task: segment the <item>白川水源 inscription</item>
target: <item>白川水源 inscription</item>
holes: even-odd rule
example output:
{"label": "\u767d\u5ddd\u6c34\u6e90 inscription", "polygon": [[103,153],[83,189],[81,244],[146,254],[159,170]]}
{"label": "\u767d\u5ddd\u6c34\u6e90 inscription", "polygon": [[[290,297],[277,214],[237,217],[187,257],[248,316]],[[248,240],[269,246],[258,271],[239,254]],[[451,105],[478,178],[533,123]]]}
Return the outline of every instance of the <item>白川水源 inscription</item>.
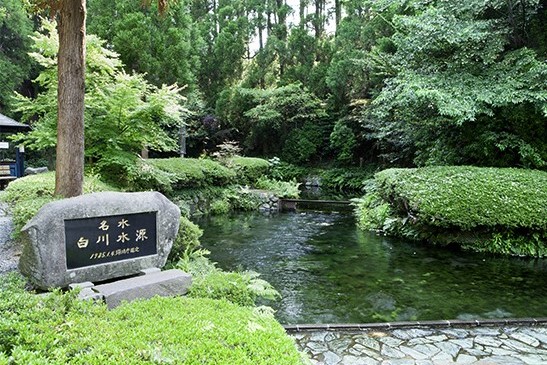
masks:
{"label": "\u767d\u5ddd\u6c34\u6e90 inscription", "polygon": [[65,220],[65,230],[66,262],[68,270],[117,261],[156,254],[156,212],[141,213]]}

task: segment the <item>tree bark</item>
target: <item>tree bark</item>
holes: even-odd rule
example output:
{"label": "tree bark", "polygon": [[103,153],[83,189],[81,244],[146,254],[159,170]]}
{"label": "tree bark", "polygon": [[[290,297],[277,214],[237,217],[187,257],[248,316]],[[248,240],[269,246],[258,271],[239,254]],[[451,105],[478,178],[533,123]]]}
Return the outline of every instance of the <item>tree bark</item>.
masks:
{"label": "tree bark", "polygon": [[337,32],[342,18],[342,0],[335,0],[335,22],[336,30]]}
{"label": "tree bark", "polygon": [[86,0],[61,0],[59,15],[58,31],[59,35],[58,68],[58,110],[56,168],[56,178],[55,195],[65,197],[72,197],[82,194],[84,163],[84,105],[85,83],[85,68]]}
{"label": "tree bark", "polygon": [[299,3],[299,19],[300,23],[299,24],[301,28],[304,28],[306,23],[305,12],[307,4],[307,1],[305,0],[300,0]]}

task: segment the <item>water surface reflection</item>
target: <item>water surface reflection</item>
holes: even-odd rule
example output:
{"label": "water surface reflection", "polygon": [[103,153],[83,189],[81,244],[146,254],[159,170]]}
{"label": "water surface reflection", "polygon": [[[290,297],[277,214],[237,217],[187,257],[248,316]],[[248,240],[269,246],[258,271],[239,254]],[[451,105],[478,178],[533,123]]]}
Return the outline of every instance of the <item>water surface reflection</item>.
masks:
{"label": "water surface reflection", "polygon": [[283,298],[272,305],[277,311],[276,317],[283,323],[353,323],[412,320],[500,318],[513,317],[547,317],[547,288],[546,283],[547,261],[479,255],[404,242],[360,231],[356,227],[353,217],[346,213],[297,212],[270,216],[255,214],[241,214],[219,217],[207,217],[196,222],[204,229],[202,244],[211,251],[211,258],[226,270],[253,270],[258,272],[282,294]]}

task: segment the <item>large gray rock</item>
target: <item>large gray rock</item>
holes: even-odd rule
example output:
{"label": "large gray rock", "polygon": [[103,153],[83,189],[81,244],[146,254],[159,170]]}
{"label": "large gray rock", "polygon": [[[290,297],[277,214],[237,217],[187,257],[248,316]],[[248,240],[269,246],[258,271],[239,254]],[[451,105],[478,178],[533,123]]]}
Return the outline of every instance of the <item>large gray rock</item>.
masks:
{"label": "large gray rock", "polygon": [[[58,287],[65,287],[72,283],[91,281],[96,282],[133,275],[144,269],[164,266],[178,231],[180,212],[178,207],[158,192],[126,193],[103,192],[85,195],[46,204],[22,229],[24,245],[19,265],[20,270],[36,286],[43,289]],[[143,234],[135,236],[136,223],[124,233],[123,217],[128,217],[130,223],[133,216],[145,215],[149,221],[154,222],[150,217],[155,217],[155,223]],[[111,238],[98,235],[109,231],[100,230],[111,226]],[[88,222],[95,225],[95,236],[90,237]],[[75,252],[82,254],[79,261],[75,261]],[[81,239],[76,242],[74,238],[81,235]],[[155,235],[157,242],[152,242]],[[126,241],[130,238],[135,242]],[[85,251],[92,249],[96,251]]]}
{"label": "large gray rock", "polygon": [[28,167],[24,170],[24,174],[25,176],[30,175],[32,175],[44,173],[48,172],[48,168],[46,167],[38,167],[36,168]]}

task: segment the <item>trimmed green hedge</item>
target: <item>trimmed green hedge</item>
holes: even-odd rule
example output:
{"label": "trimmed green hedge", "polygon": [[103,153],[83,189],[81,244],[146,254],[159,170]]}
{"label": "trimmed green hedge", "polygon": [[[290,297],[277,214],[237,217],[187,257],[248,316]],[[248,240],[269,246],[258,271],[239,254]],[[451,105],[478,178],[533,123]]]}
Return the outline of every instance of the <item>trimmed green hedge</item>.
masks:
{"label": "trimmed green hedge", "polygon": [[174,298],[157,298],[129,303],[110,311],[103,305],[76,300],[74,292],[64,293],[56,292],[44,297],[25,292],[24,282],[13,276],[0,276],[0,364],[199,364],[281,364],[302,364],[302,359],[296,348],[294,341],[286,335],[284,330],[268,311],[250,307],[241,307],[223,300],[199,299],[182,297]]}
{"label": "trimmed green hedge", "polygon": [[454,167],[430,167],[414,169],[390,169],[377,173],[374,180],[375,186],[364,199],[359,201],[357,210],[360,226],[366,229],[374,229],[409,238],[424,239],[437,243],[458,243],[467,248],[475,250],[524,255],[543,256],[547,254],[547,172],[532,170],[502,168]]}
{"label": "trimmed green hedge", "polygon": [[215,161],[207,159],[179,158],[171,158],[167,159],[152,159],[146,160],[149,164],[169,174],[173,190],[177,190],[187,188],[196,188],[210,186],[225,186],[234,183],[236,178],[236,173],[232,170]]}
{"label": "trimmed green hedge", "polygon": [[231,158],[228,162],[228,166],[233,166],[237,175],[238,184],[248,184],[252,185],[261,178],[267,175],[270,167],[270,163],[266,160],[260,158],[244,157],[240,156],[236,156]]}

